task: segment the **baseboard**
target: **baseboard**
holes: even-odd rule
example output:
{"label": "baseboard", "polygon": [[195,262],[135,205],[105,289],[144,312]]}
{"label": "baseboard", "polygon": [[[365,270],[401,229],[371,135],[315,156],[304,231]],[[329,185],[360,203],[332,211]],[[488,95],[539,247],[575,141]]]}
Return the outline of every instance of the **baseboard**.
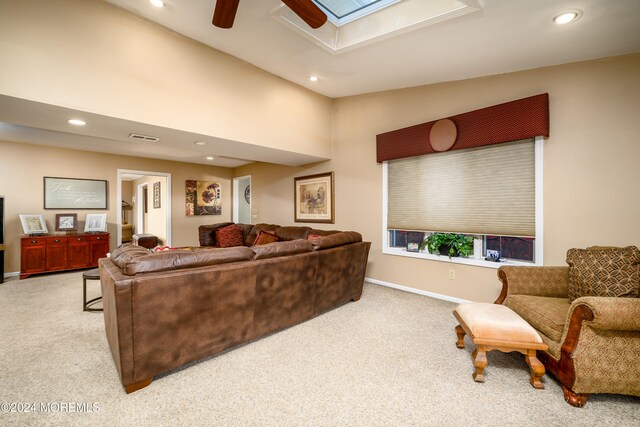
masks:
{"label": "baseboard", "polygon": [[446,295],[425,291],[409,287],[379,280],[365,277],[365,281],[370,283],[395,289],[425,296],[437,299],[443,300],[460,304],[463,303],[468,303],[473,302],[468,300],[457,298]]}
{"label": "baseboard", "polygon": [[20,272],[11,272],[7,273],[4,273],[4,278],[6,279],[8,278],[15,277],[19,276]]}

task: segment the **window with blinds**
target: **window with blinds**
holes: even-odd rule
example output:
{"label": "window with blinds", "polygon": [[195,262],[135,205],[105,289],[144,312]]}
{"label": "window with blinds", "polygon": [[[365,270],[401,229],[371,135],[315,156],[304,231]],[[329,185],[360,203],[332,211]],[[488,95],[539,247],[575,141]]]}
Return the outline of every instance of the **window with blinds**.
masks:
{"label": "window with blinds", "polygon": [[[452,232],[477,236],[486,243],[482,246],[486,249],[487,238],[494,242],[497,236],[505,236],[497,241],[523,240],[533,245],[536,233],[536,142],[532,139],[520,141],[387,161],[387,229],[392,233],[388,245],[400,247],[393,241],[407,231],[434,232]],[[531,249],[531,258],[522,260],[533,261],[533,254]],[[476,257],[485,256],[478,253]]]}

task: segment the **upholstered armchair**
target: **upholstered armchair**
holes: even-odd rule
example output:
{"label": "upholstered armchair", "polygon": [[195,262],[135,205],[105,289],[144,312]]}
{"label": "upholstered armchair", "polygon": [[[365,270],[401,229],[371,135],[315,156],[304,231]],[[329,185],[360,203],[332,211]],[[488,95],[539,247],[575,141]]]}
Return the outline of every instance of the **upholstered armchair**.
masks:
{"label": "upholstered armchair", "polygon": [[591,393],[610,393],[640,396],[640,320],[639,275],[640,251],[636,247],[618,248],[595,247],[586,249],[570,249],[567,255],[568,267],[535,267],[503,266],[497,271],[503,286],[502,291],[496,302],[510,307],[537,330],[549,349],[538,356],[548,371],[561,382],[565,399],[570,405],[582,407]]}

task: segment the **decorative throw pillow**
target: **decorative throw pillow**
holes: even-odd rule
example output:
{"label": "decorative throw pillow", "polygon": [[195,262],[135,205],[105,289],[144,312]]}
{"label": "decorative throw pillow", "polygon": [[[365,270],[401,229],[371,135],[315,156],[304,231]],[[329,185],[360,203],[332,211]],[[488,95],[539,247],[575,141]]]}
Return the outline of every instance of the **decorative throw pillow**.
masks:
{"label": "decorative throw pillow", "polygon": [[271,231],[267,231],[261,230],[258,234],[253,244],[253,246],[262,245],[270,243],[277,242],[278,240],[277,235],[276,237],[275,231],[269,232]]}
{"label": "decorative throw pillow", "polygon": [[317,239],[323,237],[322,235],[316,234],[310,234],[307,236],[307,240],[312,240]]}
{"label": "decorative throw pillow", "polygon": [[640,275],[639,271],[640,259],[640,250],[636,247],[630,246],[623,248],[608,248],[570,249],[567,253],[567,262],[569,266],[569,290],[568,295],[570,301],[583,296],[624,297],[639,297]]}
{"label": "decorative throw pillow", "polygon": [[243,246],[244,242],[242,230],[234,224],[221,228],[215,230],[216,240],[217,246],[222,248],[238,246]]}

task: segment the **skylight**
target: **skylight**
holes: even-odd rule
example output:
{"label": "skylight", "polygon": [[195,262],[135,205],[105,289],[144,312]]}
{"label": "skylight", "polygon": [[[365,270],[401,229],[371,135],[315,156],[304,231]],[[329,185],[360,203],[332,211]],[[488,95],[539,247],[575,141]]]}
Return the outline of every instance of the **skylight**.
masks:
{"label": "skylight", "polygon": [[330,21],[339,26],[374,12],[401,0],[313,0],[327,15]]}
{"label": "skylight", "polygon": [[329,19],[324,25],[314,30],[289,8],[282,4],[271,13],[274,18],[332,54],[339,54],[390,37],[454,19],[462,16],[481,11],[479,0],[313,0],[327,15]]}

